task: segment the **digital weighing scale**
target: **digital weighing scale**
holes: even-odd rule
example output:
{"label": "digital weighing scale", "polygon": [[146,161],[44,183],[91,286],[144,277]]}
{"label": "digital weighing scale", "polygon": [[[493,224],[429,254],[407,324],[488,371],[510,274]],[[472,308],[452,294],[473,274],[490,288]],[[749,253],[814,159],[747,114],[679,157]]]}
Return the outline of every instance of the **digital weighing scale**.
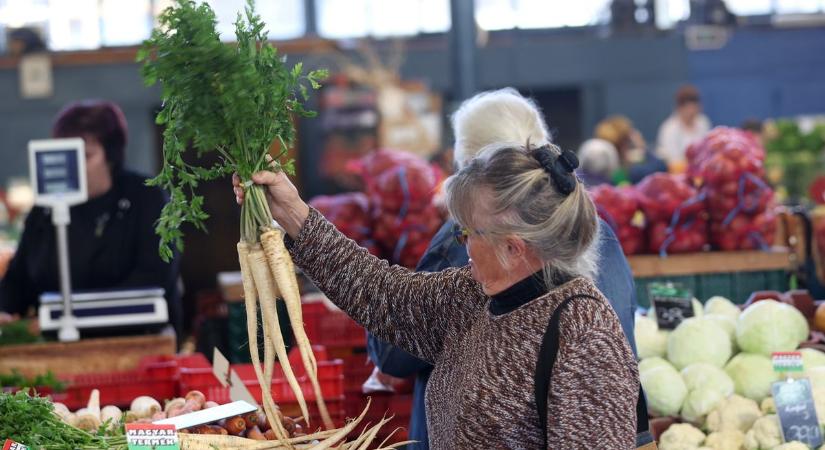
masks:
{"label": "digital weighing scale", "polygon": [[60,341],[75,341],[80,339],[80,329],[86,330],[168,323],[168,312],[163,289],[158,288],[72,293],[70,274],[67,228],[70,222],[70,207],[87,201],[87,189],[85,163],[85,145],[82,138],[35,140],[29,142],[29,164],[32,189],[35,195],[34,204],[51,209],[52,221],[56,228],[58,265],[60,274],[60,293],[44,293],[40,299],[39,316],[40,328],[44,331],[56,331]]}
{"label": "digital weighing scale", "polygon": [[[168,323],[168,311],[163,288],[148,288],[127,290],[75,292],[70,297],[75,326],[79,329],[84,330],[152,325],[164,325]],[[64,310],[63,299],[60,293],[45,293],[40,296],[39,320],[41,331],[54,331],[59,329]]]}

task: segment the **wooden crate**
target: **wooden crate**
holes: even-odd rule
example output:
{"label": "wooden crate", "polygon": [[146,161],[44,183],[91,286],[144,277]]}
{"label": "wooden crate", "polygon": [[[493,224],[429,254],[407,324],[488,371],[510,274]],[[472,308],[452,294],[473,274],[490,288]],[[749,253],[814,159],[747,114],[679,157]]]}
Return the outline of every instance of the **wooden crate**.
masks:
{"label": "wooden crate", "polygon": [[73,374],[130,370],[137,368],[140,360],[145,356],[175,354],[175,340],[173,336],[150,335],[140,336],[86,339],[77,342],[65,343],[56,342],[6,346],[0,347],[0,373],[9,373],[15,368],[28,377],[51,371],[56,374]]}

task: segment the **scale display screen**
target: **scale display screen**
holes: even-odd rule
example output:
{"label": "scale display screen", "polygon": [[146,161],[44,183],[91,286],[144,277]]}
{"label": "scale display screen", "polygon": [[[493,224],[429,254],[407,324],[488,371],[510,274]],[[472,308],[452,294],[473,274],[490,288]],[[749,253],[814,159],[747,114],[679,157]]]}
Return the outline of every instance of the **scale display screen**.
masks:
{"label": "scale display screen", "polygon": [[35,194],[35,205],[54,207],[70,206],[85,202],[87,198],[85,163],[85,145],[83,139],[77,138],[34,140],[29,142],[29,157],[32,188]]}
{"label": "scale display screen", "polygon": [[73,192],[78,192],[80,189],[80,178],[78,170],[78,151],[69,149],[71,150],[59,150],[43,151],[36,154],[37,186],[37,192],[40,195],[53,194],[63,194]]}

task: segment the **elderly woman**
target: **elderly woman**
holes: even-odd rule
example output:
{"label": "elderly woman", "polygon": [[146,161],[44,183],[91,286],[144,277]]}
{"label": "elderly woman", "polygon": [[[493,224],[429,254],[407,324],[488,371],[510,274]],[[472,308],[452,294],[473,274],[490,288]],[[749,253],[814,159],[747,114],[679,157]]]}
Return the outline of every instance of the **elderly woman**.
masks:
{"label": "elderly woman", "polygon": [[[455,161],[459,168],[466,166],[484,147],[497,142],[508,142],[516,146],[528,142],[541,146],[550,142],[551,137],[540,109],[531,99],[523,96],[511,87],[480,93],[462,103],[451,119],[455,140],[454,152]],[[597,245],[598,255],[598,275],[595,280],[596,287],[607,297],[617,314],[628,341],[633,349],[634,341],[633,333],[636,302],[632,274],[617,238],[607,223],[601,222]],[[425,399],[426,388],[433,366],[395,346],[369,335],[368,344],[369,355],[382,372],[397,377],[415,376],[413,407],[411,412],[408,437],[419,442],[409,446],[407,450],[428,450],[428,441]],[[417,266],[418,271],[437,272],[450,267],[462,267],[468,264],[467,249],[456,242],[452,235],[456,222],[450,218],[433,238],[426,253]],[[585,161],[580,158],[583,166]]]}
{"label": "elderly woman", "polygon": [[[470,259],[469,266],[435,273],[415,273],[376,258],[343,235],[299,197],[298,192],[283,173],[260,172],[253,176],[253,181],[267,186],[272,214],[289,235],[287,246],[294,260],[336,304],[375,335],[435,364],[427,390],[428,423],[432,448],[478,448],[629,449],[635,446],[639,384],[635,360],[613,309],[591,281],[596,263],[593,243],[598,235],[596,208],[573,173],[578,163],[574,155],[551,146],[528,148],[506,145],[487,148],[448,181],[446,189],[447,207],[459,225],[455,236],[466,243]],[[558,347],[550,379],[535,381],[540,350],[550,319],[558,311]],[[244,192],[235,176],[235,193],[241,203]],[[536,393],[550,382],[547,395],[539,398]],[[546,400],[546,409],[539,409],[536,399]]]}

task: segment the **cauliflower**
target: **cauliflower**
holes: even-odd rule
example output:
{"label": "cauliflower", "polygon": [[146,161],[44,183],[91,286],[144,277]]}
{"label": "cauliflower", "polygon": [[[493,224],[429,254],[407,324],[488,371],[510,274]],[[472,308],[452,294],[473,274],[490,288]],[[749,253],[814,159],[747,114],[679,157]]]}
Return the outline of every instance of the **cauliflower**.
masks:
{"label": "cauliflower", "polygon": [[718,390],[712,388],[704,387],[689,391],[688,395],[684,401],[681,411],[681,415],[685,420],[695,423],[702,423],[705,416],[725,399],[725,395]]}
{"label": "cauliflower", "polygon": [[684,450],[695,449],[700,446],[705,439],[705,434],[700,430],[689,424],[673,424],[659,437],[659,450]]}
{"label": "cauliflower", "polygon": [[737,395],[733,395],[719,404],[715,409],[708,414],[706,422],[706,427],[710,432],[719,431],[738,430],[742,432],[748,431],[753,425],[756,420],[762,416],[759,406],[755,401]]}
{"label": "cauliflower", "polygon": [[728,375],[725,371],[711,364],[705,363],[694,363],[681,370],[681,374],[689,391],[705,388],[717,390],[725,397],[732,395],[735,388],[733,380]]}
{"label": "cauliflower", "polygon": [[763,399],[761,403],[760,408],[763,414],[776,414],[776,406],[773,397],[768,397]]}
{"label": "cauliflower", "polygon": [[707,436],[704,445],[713,450],[743,450],[745,435],[742,431],[736,430],[728,430],[711,433]]}
{"label": "cauliflower", "polygon": [[641,359],[656,357],[664,357],[667,349],[667,341],[669,332],[664,330],[659,330],[655,318],[643,316],[636,316],[634,328],[635,340],[638,356]]}
{"label": "cauliflower", "polygon": [[769,450],[782,444],[782,434],[779,421],[777,415],[768,415],[758,419],[753,425],[753,428],[746,433],[745,438],[745,446],[746,450]]}

